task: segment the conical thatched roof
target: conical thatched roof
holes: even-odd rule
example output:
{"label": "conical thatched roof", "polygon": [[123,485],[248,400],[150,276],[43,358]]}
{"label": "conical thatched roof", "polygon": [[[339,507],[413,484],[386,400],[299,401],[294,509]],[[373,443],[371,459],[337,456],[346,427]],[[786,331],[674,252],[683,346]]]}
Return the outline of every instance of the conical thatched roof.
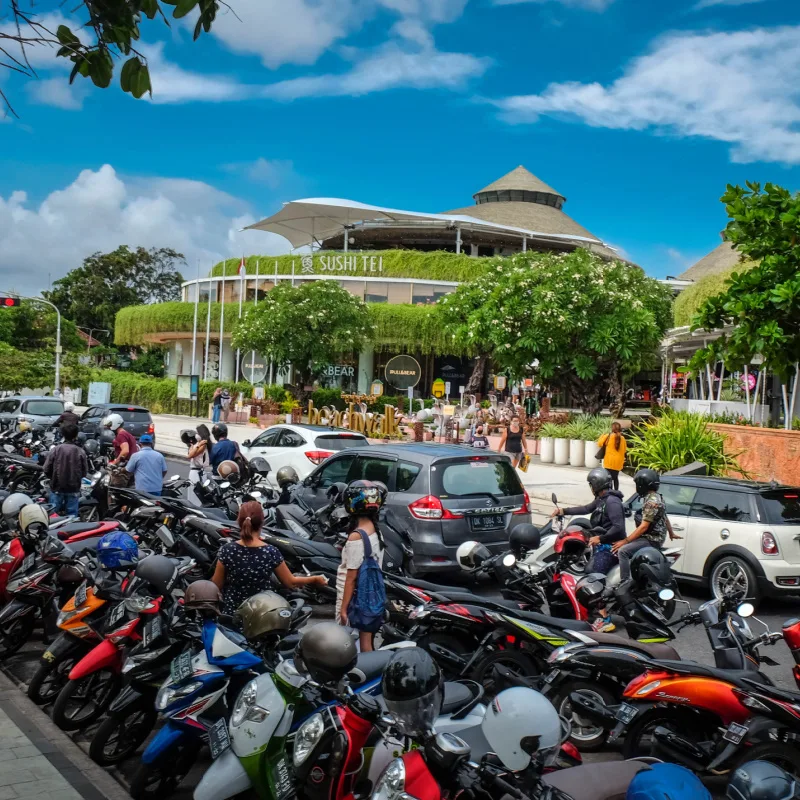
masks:
{"label": "conical thatched roof", "polygon": [[477,198],[477,196],[486,192],[494,191],[517,190],[540,192],[557,196],[566,199],[564,196],[543,182],[524,167],[520,165],[516,168],[478,192],[473,197]]}
{"label": "conical thatched roof", "polygon": [[719,274],[731,270],[740,263],[740,253],[735,250],[729,242],[722,242],[719,246],[679,276],[679,280],[688,280],[697,281],[709,275]]}

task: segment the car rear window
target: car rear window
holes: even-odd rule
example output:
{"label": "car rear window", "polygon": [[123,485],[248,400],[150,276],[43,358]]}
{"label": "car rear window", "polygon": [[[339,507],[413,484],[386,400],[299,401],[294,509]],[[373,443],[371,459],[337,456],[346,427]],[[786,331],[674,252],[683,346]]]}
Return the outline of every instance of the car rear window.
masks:
{"label": "car rear window", "polygon": [[772,525],[791,524],[796,525],[800,524],[800,490],[787,490],[765,493],[760,496],[764,509],[766,523]]}
{"label": "car rear window", "polygon": [[112,413],[118,413],[126,423],[151,423],[151,416],[149,411],[139,410],[118,409],[111,412]]}
{"label": "car rear window", "polygon": [[340,434],[330,434],[317,436],[314,443],[316,447],[325,450],[337,452],[351,448],[368,445],[368,441],[363,436]]}
{"label": "car rear window", "polygon": [[460,497],[490,494],[495,497],[505,497],[523,494],[523,489],[515,470],[507,460],[500,460],[472,459],[435,465],[432,469],[432,478],[434,493],[442,497]]}
{"label": "car rear window", "polygon": [[25,412],[30,414],[47,416],[54,415],[60,415],[64,410],[63,403],[57,400],[31,400],[26,403]]}

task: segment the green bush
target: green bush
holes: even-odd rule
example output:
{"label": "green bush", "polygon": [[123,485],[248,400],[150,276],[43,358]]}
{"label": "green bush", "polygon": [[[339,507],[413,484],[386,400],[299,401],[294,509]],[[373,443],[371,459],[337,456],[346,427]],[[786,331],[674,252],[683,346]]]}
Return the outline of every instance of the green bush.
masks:
{"label": "green bush", "polygon": [[346,405],[342,398],[342,394],[341,390],[333,388],[321,388],[314,391],[311,395],[311,400],[315,408],[321,408],[325,406],[335,407],[338,410],[344,410]]}
{"label": "green bush", "polygon": [[747,266],[743,264],[735,268],[721,273],[708,275],[698,281],[693,285],[682,291],[674,301],[673,309],[674,323],[676,327],[691,326],[693,318],[707,299],[724,291],[726,287],[726,281],[734,271],[739,272],[746,270]]}
{"label": "green bush", "polygon": [[539,438],[550,438],[557,439],[570,438],[568,435],[568,425],[550,423],[544,423],[538,431]]}

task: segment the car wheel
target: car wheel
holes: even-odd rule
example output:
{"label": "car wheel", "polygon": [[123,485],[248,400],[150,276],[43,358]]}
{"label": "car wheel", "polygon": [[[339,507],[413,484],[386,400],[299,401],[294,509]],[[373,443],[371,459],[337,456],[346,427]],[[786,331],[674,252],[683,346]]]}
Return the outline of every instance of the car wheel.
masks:
{"label": "car wheel", "polygon": [[748,599],[755,605],[760,598],[755,573],[748,563],[739,557],[728,555],[724,555],[713,566],[709,579],[711,593],[717,600],[725,596],[736,595],[743,600]]}

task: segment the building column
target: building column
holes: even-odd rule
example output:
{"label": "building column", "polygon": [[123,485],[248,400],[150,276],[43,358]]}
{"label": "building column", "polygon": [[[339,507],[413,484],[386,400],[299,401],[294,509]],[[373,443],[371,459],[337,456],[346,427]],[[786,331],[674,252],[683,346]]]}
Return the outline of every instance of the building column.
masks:
{"label": "building column", "polygon": [[359,394],[368,394],[373,378],[374,370],[374,347],[366,344],[359,354],[358,362],[357,381],[357,390]]}
{"label": "building column", "polygon": [[470,256],[473,257],[478,257],[478,245],[474,244],[470,244]]}
{"label": "building column", "polygon": [[461,230],[460,226],[456,226],[456,253],[459,254],[461,253],[462,243]]}

